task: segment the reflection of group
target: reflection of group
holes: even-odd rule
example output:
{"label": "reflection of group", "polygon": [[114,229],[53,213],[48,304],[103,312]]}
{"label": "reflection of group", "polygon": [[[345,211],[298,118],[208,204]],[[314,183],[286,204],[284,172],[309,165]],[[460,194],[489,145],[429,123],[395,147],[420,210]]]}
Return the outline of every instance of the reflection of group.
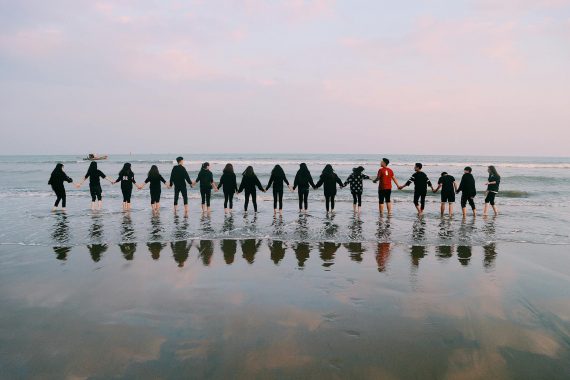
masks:
{"label": "reflection of group", "polygon": [[[461,193],[461,206],[465,217],[467,203],[471,208],[475,216],[476,210],[474,199],[477,193],[474,178],[470,167],[466,167],[458,186],[454,177],[443,171],[436,189],[427,176],[422,170],[423,164],[415,163],[414,172],[404,185],[400,185],[393,172],[388,166],[390,162],[387,158],[383,158],[376,176],[372,178],[366,175],[362,166],[356,167],[344,182],[338,176],[330,163],[325,166],[316,184],[306,164],[302,162],[291,186],[281,165],[275,165],[266,187],[262,185],[252,166],[248,166],[242,174],[241,182],[238,187],[236,176],[232,164],[227,164],[219,181],[215,181],[208,162],[203,164],[195,180],[191,179],[184,165],[184,157],[177,157],[177,164],[172,169],[169,181],[162,177],[156,165],[152,165],[144,182],[137,185],[130,163],[125,163],[116,180],[109,180],[104,173],[98,169],[96,162],[91,162],[88,170],[81,182],[76,185],[78,189],[88,178],[93,210],[102,208],[102,196],[101,177],[112,184],[120,182],[123,199],[123,210],[131,209],[131,198],[134,185],[140,190],[149,184],[152,212],[157,213],[160,208],[161,189],[163,184],[168,188],[174,187],[174,211],[177,212],[178,200],[182,197],[185,215],[188,215],[188,197],[187,184],[193,187],[199,184],[202,212],[208,214],[211,210],[211,192],[222,189],[224,196],[224,209],[227,214],[233,209],[233,199],[235,194],[245,192],[244,209],[247,213],[250,201],[257,213],[257,188],[264,193],[273,187],[273,203],[274,213],[282,213],[284,186],[288,187],[290,191],[298,190],[299,212],[306,212],[308,208],[308,197],[310,189],[323,188],[326,212],[334,212],[337,189],[349,186],[352,195],[354,213],[360,213],[365,180],[371,180],[378,184],[379,213],[384,214],[384,204],[387,205],[388,214],[392,214],[392,203],[391,199],[392,183],[400,190],[414,184],[413,202],[419,215],[423,215],[428,186],[434,193],[441,190],[441,215],[445,210],[445,204],[449,204],[449,214],[453,215],[453,206],[455,195]],[[63,164],[58,164],[51,175],[49,182],[57,197],[54,209],[61,203],[64,209],[66,205],[65,182],[73,182],[63,171]],[[485,200],[484,215],[490,203],[496,215],[495,197],[499,190],[500,177],[494,166],[488,166],[487,194]]]}

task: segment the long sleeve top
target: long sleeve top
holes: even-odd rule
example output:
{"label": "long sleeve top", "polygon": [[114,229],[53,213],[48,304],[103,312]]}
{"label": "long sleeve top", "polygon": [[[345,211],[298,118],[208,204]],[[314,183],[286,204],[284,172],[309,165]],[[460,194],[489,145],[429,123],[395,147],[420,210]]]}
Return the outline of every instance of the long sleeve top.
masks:
{"label": "long sleeve top", "polygon": [[340,187],[344,186],[342,182],[336,173],[332,173],[334,174],[326,176],[321,176],[319,180],[315,185],[316,189],[322,185],[324,185],[323,187],[325,196],[329,196],[336,195],[337,191],[337,183]]}
{"label": "long sleeve top", "polygon": [[296,176],[295,176],[293,188],[294,190],[298,187],[300,191],[308,190],[311,187],[315,188],[315,184],[311,175],[303,173],[297,172]]}
{"label": "long sleeve top", "polygon": [[59,172],[53,173],[52,173],[48,182],[48,185],[50,185],[54,188],[60,188],[64,186],[64,182],[72,183],[70,182],[74,181],[62,171]]}
{"label": "long sleeve top", "polygon": [[98,170],[96,170],[92,172],[87,172],[84,178],[86,179],[89,178],[90,180],[90,186],[100,186],[100,178],[106,178],[106,175],[101,171],[97,169]]}
{"label": "long sleeve top", "polygon": [[352,193],[362,193],[363,191],[363,180],[367,179],[371,178],[370,177],[362,173],[357,174],[353,173],[351,173],[345,182],[344,185],[350,184],[350,189]]}
{"label": "long sleeve top", "polygon": [[498,193],[499,191],[499,187],[501,179],[501,177],[500,176],[496,176],[491,174],[488,178],[488,182],[494,182],[496,183],[487,185],[487,191],[495,193]]}
{"label": "long sleeve top", "polygon": [[212,172],[209,170],[200,170],[197,177],[195,182],[200,184],[200,189],[210,189],[212,188],[212,184],[214,181]]}
{"label": "long sleeve top", "polygon": [[270,178],[267,185],[266,189],[269,189],[273,184],[275,192],[276,191],[283,191],[284,185],[285,182],[288,186],[289,185],[289,181],[287,180],[286,176],[276,176],[273,174],[271,174]]}
{"label": "long sleeve top", "polygon": [[161,182],[166,184],[166,180],[161,175],[157,176],[149,177],[148,176],[144,183],[150,183],[149,187],[151,191],[160,190],[161,188]]}
{"label": "long sleeve top", "polygon": [[253,192],[258,188],[262,191],[264,190],[257,176],[255,175],[253,176],[243,176],[242,181],[238,190],[238,192],[240,192],[244,190],[244,189],[249,192]]}
{"label": "long sleeve top", "polygon": [[218,186],[218,188],[222,188],[223,186],[223,192],[226,193],[235,193],[238,189],[237,183],[237,179],[235,173],[223,173],[220,179]]}
{"label": "long sleeve top", "polygon": [[412,183],[414,183],[414,186],[415,192],[422,193],[428,192],[427,191],[427,186],[432,187],[432,183],[431,182],[427,176],[423,171],[418,171],[420,172],[415,172],[408,180],[405,185],[408,186]]}
{"label": "long sleeve top", "polygon": [[475,180],[472,174],[470,173],[465,173],[462,177],[460,184],[457,190],[457,193],[462,192],[464,196],[470,197],[474,197],[476,195],[476,191]]}
{"label": "long sleeve top", "polygon": [[176,188],[186,188],[186,182],[191,185],[191,180],[187,171],[182,165],[175,165],[172,170],[169,182],[172,187],[173,183]]}
{"label": "long sleeve top", "polygon": [[132,184],[136,184],[136,183],[133,172],[132,174],[120,176],[120,174],[115,182],[121,182],[121,186],[131,186],[132,188]]}

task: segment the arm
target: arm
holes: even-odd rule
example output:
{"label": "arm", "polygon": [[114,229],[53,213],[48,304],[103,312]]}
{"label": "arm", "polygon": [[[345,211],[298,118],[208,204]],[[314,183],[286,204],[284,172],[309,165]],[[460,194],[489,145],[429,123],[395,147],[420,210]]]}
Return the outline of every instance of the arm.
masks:
{"label": "arm", "polygon": [[441,182],[440,184],[439,182],[437,188],[433,189],[433,186],[432,189],[435,194],[442,186]]}
{"label": "arm", "polygon": [[146,184],[150,182],[150,180],[147,176],[147,178],[144,182],[144,183],[136,187],[140,190],[142,190],[146,185]]}
{"label": "arm", "polygon": [[219,183],[218,184],[218,189],[221,189],[223,187],[224,183],[223,184],[224,180],[224,174],[223,174],[220,179]]}
{"label": "arm", "polygon": [[433,192],[434,188],[430,180],[428,179],[430,178],[427,178],[427,182],[428,186],[432,189]]}
{"label": "arm", "polygon": [[175,167],[172,168],[174,169],[172,169],[169,181],[169,185],[170,187],[174,184],[173,183],[175,172]]}
{"label": "arm", "polygon": [[72,178],[71,178],[66,174],[64,172],[64,178],[66,182],[71,183],[73,182]]}
{"label": "arm", "polygon": [[76,184],[76,188],[79,189],[86,180],[88,177],[89,179],[90,174],[89,172],[87,173],[86,174],[83,179],[80,183]]}
{"label": "arm", "polygon": [[185,175],[186,176],[184,176],[187,183],[190,184],[191,187],[195,187],[194,186],[191,179],[190,178],[188,173],[186,169],[184,169]]}
{"label": "arm", "polygon": [[457,184],[454,180],[453,185],[454,189],[457,194],[458,190]]}
{"label": "arm", "polygon": [[341,180],[338,176],[337,174],[336,179],[336,183],[339,184],[339,185],[341,188],[345,186]]}
{"label": "arm", "polygon": [[318,182],[315,184],[313,184],[313,186],[315,189],[320,187],[323,183],[323,179],[321,177]]}
{"label": "arm", "polygon": [[293,187],[292,189],[295,190],[297,188],[298,184],[298,175],[295,175]]}
{"label": "arm", "polygon": [[109,182],[109,183],[114,184],[114,182],[107,177],[103,172],[99,172],[98,174],[99,174],[101,178],[103,178]]}
{"label": "arm", "polygon": [[266,191],[263,187],[259,180],[257,176],[255,176],[255,183],[256,185],[259,189],[260,190],[264,192]]}
{"label": "arm", "polygon": [[274,176],[273,173],[270,177],[270,178],[266,187],[266,191],[267,190],[270,188],[274,181]]}
{"label": "arm", "polygon": [[395,176],[394,177],[393,175],[392,180],[399,189],[400,186]]}
{"label": "arm", "polygon": [[243,178],[242,180],[239,187],[237,191],[237,193],[241,193],[245,187],[245,182]]}
{"label": "arm", "polygon": [[316,186],[313,180],[312,176],[309,176],[309,184],[314,188],[316,188]]}

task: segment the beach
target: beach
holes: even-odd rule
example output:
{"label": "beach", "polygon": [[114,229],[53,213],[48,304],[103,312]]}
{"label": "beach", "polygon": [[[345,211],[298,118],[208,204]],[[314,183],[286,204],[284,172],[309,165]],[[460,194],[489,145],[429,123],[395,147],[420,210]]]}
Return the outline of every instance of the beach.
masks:
{"label": "beach", "polygon": [[[235,202],[233,215],[224,215],[221,194],[213,195],[211,216],[199,214],[199,191],[190,189],[190,216],[172,214],[172,190],[164,190],[159,216],[151,213],[148,190],[134,191],[132,211],[121,212],[120,185],[103,184],[103,211],[90,211],[89,189],[68,187],[68,212],[50,212],[55,197],[46,182],[56,162],[64,162],[66,173],[78,183],[88,164],[73,156],[0,156],[0,205],[3,212],[0,218],[0,379],[31,378],[54,379],[91,378],[174,379],[178,378],[251,379],[285,378],[440,379],[566,379],[570,377],[569,231],[570,159],[391,155],[391,167],[402,184],[412,175],[414,162],[423,162],[425,172],[434,183],[444,170],[459,179],[464,166],[473,166],[478,189],[477,206],[481,212],[487,164],[496,165],[503,179],[497,201],[501,215],[461,219],[458,202],[455,217],[439,217],[439,194],[428,196],[425,216],[417,217],[410,191],[394,191],[394,216],[378,216],[377,184],[365,183],[362,215],[354,215],[349,189],[339,190],[335,215],[325,215],[322,189],[310,191],[308,214],[298,214],[296,193],[286,193],[283,216],[274,217],[270,192],[261,195],[259,213],[243,212],[243,194]],[[265,186],[272,167],[280,162],[291,182],[300,162],[306,162],[315,179],[329,162],[344,181],[354,166],[364,165],[366,174],[375,176],[381,156],[358,155],[184,155],[192,180],[203,161],[210,161],[217,181],[226,162],[233,162],[238,176],[251,163]],[[131,162],[138,183],[154,163],[167,180],[176,155],[113,156],[98,167],[113,180],[124,162]]]}

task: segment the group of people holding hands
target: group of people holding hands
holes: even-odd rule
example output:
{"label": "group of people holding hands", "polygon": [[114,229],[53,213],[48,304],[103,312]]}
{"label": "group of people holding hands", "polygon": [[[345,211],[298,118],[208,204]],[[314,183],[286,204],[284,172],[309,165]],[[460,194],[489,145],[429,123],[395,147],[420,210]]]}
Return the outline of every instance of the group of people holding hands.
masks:
{"label": "group of people holding hands", "polygon": [[[120,183],[123,197],[123,210],[131,209],[131,197],[134,185],[141,190],[149,183],[151,206],[154,213],[159,213],[162,184],[169,189],[174,187],[174,212],[177,213],[179,198],[182,197],[185,216],[189,213],[187,184],[193,187],[199,184],[202,213],[211,212],[211,193],[222,189],[224,196],[224,210],[226,214],[232,211],[234,194],[245,192],[244,211],[248,210],[250,199],[255,212],[257,212],[257,200],[256,189],[265,192],[272,188],[274,214],[282,213],[284,188],[298,192],[299,212],[306,212],[308,208],[308,197],[310,189],[323,188],[327,213],[334,212],[337,189],[349,186],[353,199],[353,211],[360,214],[365,179],[378,184],[379,213],[384,215],[384,204],[386,204],[388,214],[392,215],[392,182],[400,191],[414,183],[414,192],[413,201],[419,215],[423,215],[428,187],[435,193],[441,190],[441,215],[445,214],[445,205],[448,204],[449,215],[453,214],[455,195],[461,193],[461,205],[464,218],[467,212],[467,203],[471,207],[474,217],[476,213],[474,198],[477,194],[471,167],[466,167],[458,186],[454,177],[445,172],[442,173],[435,188],[427,176],[422,170],[422,164],[416,162],[413,175],[401,186],[389,166],[390,160],[383,158],[376,176],[372,178],[365,174],[362,166],[356,167],[344,182],[338,176],[331,165],[327,164],[315,184],[306,163],[301,163],[291,186],[282,167],[278,164],[273,168],[267,185],[263,187],[252,166],[248,166],[242,174],[242,179],[239,187],[232,164],[228,163],[224,168],[219,182],[215,181],[208,162],[204,162],[195,180],[191,179],[184,165],[184,157],[176,157],[177,164],[173,167],[168,182],[160,173],[156,165],[152,165],[143,184],[137,184],[130,163],[125,163],[116,180],[110,180],[97,166],[97,162],[91,162],[86,174],[76,186],[79,189],[88,178],[92,202],[91,206],[93,210],[102,208],[102,197],[101,178],[113,184]],[[67,206],[64,182],[73,182],[63,171],[63,164],[58,163],[51,174],[49,182],[57,197],[54,207],[54,211],[61,203],[63,210]],[[495,197],[499,190],[500,177],[494,166],[488,166],[489,176],[483,214],[487,214],[489,204],[497,216],[498,212],[495,202]]]}

